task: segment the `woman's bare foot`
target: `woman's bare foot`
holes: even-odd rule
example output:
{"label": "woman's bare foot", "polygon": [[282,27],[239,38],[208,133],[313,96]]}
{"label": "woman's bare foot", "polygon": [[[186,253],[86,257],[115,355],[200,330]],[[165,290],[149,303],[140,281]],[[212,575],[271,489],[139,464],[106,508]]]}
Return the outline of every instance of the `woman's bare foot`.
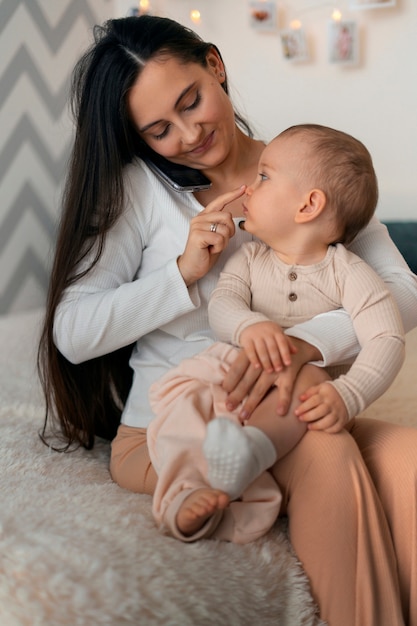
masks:
{"label": "woman's bare foot", "polygon": [[198,489],[192,492],[183,502],[177,513],[176,520],[177,526],[181,533],[187,536],[191,535],[198,531],[203,525],[217,510],[221,510],[227,507],[230,502],[229,496],[225,493],[219,490],[208,487]]}

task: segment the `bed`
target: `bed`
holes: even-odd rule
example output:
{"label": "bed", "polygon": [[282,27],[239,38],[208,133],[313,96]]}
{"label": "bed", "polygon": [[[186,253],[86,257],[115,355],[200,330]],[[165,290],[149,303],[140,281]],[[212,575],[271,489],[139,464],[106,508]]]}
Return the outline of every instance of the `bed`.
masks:
{"label": "bed", "polygon": [[[36,343],[43,312],[38,310],[0,317],[0,470],[1,492],[0,525],[0,625],[5,626],[95,626],[100,624],[148,626],[317,626],[322,623],[317,617],[306,578],[288,542],[285,520],[280,520],[267,536],[244,546],[205,540],[192,544],[184,544],[157,532],[151,514],[150,497],[125,491],[112,482],[108,472],[109,444],[100,439],[93,451],[78,450],[69,454],[58,454],[46,448],[37,435],[43,423],[44,410],[35,367]],[[401,372],[389,391],[366,412],[372,417],[383,416],[388,420],[417,427],[415,372],[417,367],[417,330],[407,335],[407,359]]]}

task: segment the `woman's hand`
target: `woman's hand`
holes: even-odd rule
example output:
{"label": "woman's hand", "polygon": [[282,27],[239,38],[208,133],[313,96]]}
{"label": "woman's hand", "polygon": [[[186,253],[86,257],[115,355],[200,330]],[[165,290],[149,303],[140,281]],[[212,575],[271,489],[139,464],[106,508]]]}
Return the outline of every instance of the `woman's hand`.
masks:
{"label": "woman's hand", "polygon": [[291,340],[297,351],[292,357],[290,366],[285,367],[278,375],[276,372],[268,373],[262,369],[254,367],[250,362],[244,350],[239,353],[226,375],[222,385],[228,394],[226,405],[228,410],[233,410],[244,400],[239,416],[243,420],[247,420],[274,384],[278,389],[277,414],[286,416],[292,397],[292,393],[295,381],[302,366],[310,361],[320,360],[322,357],[317,348],[299,339],[292,337]]}
{"label": "woman's hand", "polygon": [[228,394],[226,402],[226,406],[228,410],[233,411],[247,395],[248,396],[245,401],[239,414],[241,420],[247,420],[274,384],[277,376],[276,372],[268,373],[259,368],[254,368],[244,350],[241,350],[229,370],[226,374],[223,383],[223,387]]}
{"label": "woman's hand", "polygon": [[295,382],[302,367],[307,363],[312,361],[321,360],[322,356],[316,347],[302,340],[292,337],[292,341],[296,351],[292,356],[291,363],[280,372],[276,376],[274,384],[278,388],[277,409],[277,414],[283,416],[287,414],[292,398],[293,390]]}
{"label": "woman's hand", "polygon": [[246,186],[242,186],[238,189],[222,195],[210,203],[207,207],[191,220],[188,239],[183,254],[179,256],[177,261],[180,272],[187,286],[202,278],[215,264],[220,254],[227,246],[230,239],[235,233],[235,228],[231,213],[224,211],[226,205],[244,194]]}

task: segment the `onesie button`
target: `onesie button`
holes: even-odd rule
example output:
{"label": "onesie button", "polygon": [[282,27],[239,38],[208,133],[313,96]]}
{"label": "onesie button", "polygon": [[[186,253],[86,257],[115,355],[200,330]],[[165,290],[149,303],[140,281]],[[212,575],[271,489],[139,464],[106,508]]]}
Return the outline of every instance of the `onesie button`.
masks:
{"label": "onesie button", "polygon": [[296,272],[292,271],[288,274],[288,277],[290,281],[295,281],[297,278],[298,277]]}
{"label": "onesie button", "polygon": [[290,293],[289,296],[288,295],[290,301],[293,302],[297,300],[297,294],[293,293]]}

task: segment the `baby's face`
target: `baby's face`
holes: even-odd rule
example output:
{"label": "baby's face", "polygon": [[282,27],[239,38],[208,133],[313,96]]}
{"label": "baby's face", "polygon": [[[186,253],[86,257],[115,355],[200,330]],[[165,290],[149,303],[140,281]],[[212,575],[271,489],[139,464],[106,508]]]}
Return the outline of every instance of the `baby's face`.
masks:
{"label": "baby's face", "polygon": [[273,237],[286,235],[294,224],[294,216],[305,200],[305,190],[301,180],[301,172],[305,158],[305,147],[299,137],[278,137],[269,143],[264,150],[259,161],[257,177],[253,183],[247,187],[244,203],[244,213],[246,217],[245,230],[253,234],[267,243]]}

